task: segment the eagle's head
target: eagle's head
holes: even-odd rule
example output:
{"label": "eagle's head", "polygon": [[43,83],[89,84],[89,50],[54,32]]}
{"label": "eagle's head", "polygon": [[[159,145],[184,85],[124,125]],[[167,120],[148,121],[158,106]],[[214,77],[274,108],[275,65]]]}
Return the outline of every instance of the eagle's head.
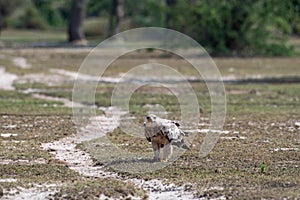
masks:
{"label": "eagle's head", "polygon": [[146,121],[149,122],[154,122],[156,120],[156,116],[152,114],[150,114],[146,116]]}

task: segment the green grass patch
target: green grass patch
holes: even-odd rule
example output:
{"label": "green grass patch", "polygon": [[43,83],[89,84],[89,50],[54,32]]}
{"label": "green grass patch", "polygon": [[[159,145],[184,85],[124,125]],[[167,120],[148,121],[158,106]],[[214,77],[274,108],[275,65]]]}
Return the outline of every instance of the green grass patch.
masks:
{"label": "green grass patch", "polygon": [[16,43],[35,42],[63,42],[67,41],[67,35],[65,31],[52,31],[48,30],[44,31],[34,30],[20,30],[6,29],[1,32],[1,39],[3,42],[10,43]]}
{"label": "green grass patch", "polygon": [[26,94],[20,93],[16,91],[0,91],[0,113],[3,114],[22,114],[20,115],[27,114],[45,114],[49,115],[54,114],[71,114],[73,109],[64,107],[62,103],[58,101],[50,101],[32,98],[29,94]]}
{"label": "green grass patch", "polygon": [[300,84],[250,84],[248,85],[226,85],[227,97],[227,113],[231,115],[248,114],[271,114],[275,115],[282,114],[295,114],[300,113],[300,106],[299,108],[300,101],[299,97],[300,95]]}
{"label": "green grass patch", "polygon": [[[245,84],[241,85],[233,84],[225,84],[227,103],[227,113],[231,115],[260,114],[296,114],[300,112],[299,102],[300,90],[299,84]],[[177,97],[172,94],[166,94],[165,88],[154,87],[142,87],[136,91],[131,97],[129,104],[130,114],[142,118],[151,108],[160,105],[171,115],[168,117],[176,118],[180,113],[180,106]],[[205,86],[206,85],[194,83],[192,85],[196,93],[200,107],[200,112],[205,115],[210,115],[211,109],[211,98],[208,91]],[[103,84],[98,86],[95,96],[95,104],[98,106],[111,106],[112,92],[114,88],[114,85],[107,85]],[[46,94],[51,96],[60,97],[71,99],[72,95],[71,92],[61,91],[56,91],[54,92],[47,92]]]}

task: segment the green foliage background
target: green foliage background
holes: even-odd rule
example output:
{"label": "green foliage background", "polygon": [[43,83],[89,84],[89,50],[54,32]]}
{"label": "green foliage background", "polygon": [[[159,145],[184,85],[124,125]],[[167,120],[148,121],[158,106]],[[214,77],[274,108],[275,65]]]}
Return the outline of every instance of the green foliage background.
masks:
{"label": "green foliage background", "polygon": [[[295,52],[291,46],[287,45],[287,39],[292,35],[300,36],[300,0],[287,0],[283,1],[279,0],[145,0],[141,1],[131,0],[125,0],[125,17],[123,25],[123,29],[145,26],[155,26],[172,28],[188,35],[195,39],[211,53],[217,55],[230,55],[253,56],[257,55],[286,56],[294,55]],[[65,30],[67,25],[72,0],[0,0],[0,6],[2,15],[4,16],[5,26],[9,28],[20,28]],[[86,21],[93,21],[87,27],[87,36],[104,38],[107,37],[107,26],[112,5],[112,0],[87,0],[87,17]]]}

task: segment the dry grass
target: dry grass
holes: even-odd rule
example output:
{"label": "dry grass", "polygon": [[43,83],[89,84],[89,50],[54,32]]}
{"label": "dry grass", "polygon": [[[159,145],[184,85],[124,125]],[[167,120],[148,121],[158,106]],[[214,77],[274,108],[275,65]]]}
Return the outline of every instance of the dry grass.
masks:
{"label": "dry grass", "polygon": [[[279,199],[287,198],[292,199],[300,198],[299,193],[300,184],[299,169],[300,164],[299,155],[299,127],[295,127],[295,122],[299,122],[299,104],[300,88],[299,84],[225,84],[227,97],[227,116],[224,129],[230,132],[226,134],[221,134],[221,138],[209,156],[204,158],[199,158],[199,147],[203,140],[204,134],[199,134],[193,142],[192,150],[186,152],[175,162],[160,170],[145,174],[137,174],[119,173],[123,176],[128,178],[161,179],[178,184],[188,184],[186,189],[196,191],[196,197],[216,198],[222,196],[235,199],[250,199],[254,198]],[[59,198],[65,195],[70,198],[97,198],[101,193],[113,197],[123,197],[129,194],[144,197],[144,192],[129,184],[109,179],[85,178],[79,175],[61,163],[57,163],[50,153],[40,148],[40,143],[53,141],[76,132],[74,125],[71,120],[71,110],[67,108],[61,108],[62,103],[34,99],[17,91],[0,91],[0,133],[18,134],[7,138],[0,137],[0,159],[16,161],[23,159],[31,161],[40,159],[44,163],[26,165],[19,163],[0,165],[0,178],[15,178],[19,181],[12,183],[0,183],[0,188],[11,189],[17,186],[31,187],[33,183],[59,183],[63,184],[61,192],[56,193],[52,198]],[[1,50],[0,54],[4,56],[0,64],[5,66],[7,71],[19,74],[43,73],[47,74],[52,68],[76,71],[89,50],[35,49],[25,49],[21,50]],[[296,58],[216,58],[215,61],[223,75],[240,77],[251,76],[282,76],[299,75],[300,59]],[[145,105],[152,105],[159,104],[164,105],[171,118],[178,119],[180,115],[177,99],[165,88],[151,87],[141,87],[132,97],[130,102],[131,114],[136,117],[135,122],[142,124],[143,116],[148,110]],[[128,55],[115,62],[106,73],[107,76],[115,76],[131,68],[133,64],[151,61],[167,64],[188,76],[192,75],[196,72],[185,62],[169,55],[152,52],[137,52],[136,55]],[[131,152],[140,152],[149,146],[145,139],[131,137],[117,129],[108,134],[109,139],[123,150]],[[60,97],[71,98],[71,85],[49,86],[37,82],[32,84],[25,83],[16,85],[19,90],[24,90],[29,88],[44,89],[46,94]],[[192,83],[202,107],[201,113],[202,117],[209,117],[211,108],[209,95],[205,84]],[[99,84],[96,93],[96,105],[109,106],[111,94],[115,84]],[[21,70],[11,62],[11,57],[25,57],[33,68]],[[82,148],[86,149],[96,160],[98,149],[92,147],[96,146],[99,139],[85,144]],[[266,165],[266,172],[261,174],[259,166],[263,161]],[[6,129],[10,125],[17,125],[13,128]],[[152,151],[148,149],[149,156]]]}

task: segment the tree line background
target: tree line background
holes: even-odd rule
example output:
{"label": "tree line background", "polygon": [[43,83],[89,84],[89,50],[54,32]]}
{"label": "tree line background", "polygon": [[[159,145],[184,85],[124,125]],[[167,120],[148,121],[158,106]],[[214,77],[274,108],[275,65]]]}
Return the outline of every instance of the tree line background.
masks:
{"label": "tree line background", "polygon": [[0,31],[6,28],[15,29],[33,29],[65,31],[68,35],[69,42],[84,44],[87,38],[99,38],[104,39],[118,32],[132,28],[148,26],[154,26],[170,28],[186,34],[195,39],[211,53],[217,55],[244,55],[248,56],[257,55],[295,55],[294,46],[288,45],[287,40],[290,36],[300,36],[300,0],[179,0],[0,0]]}

